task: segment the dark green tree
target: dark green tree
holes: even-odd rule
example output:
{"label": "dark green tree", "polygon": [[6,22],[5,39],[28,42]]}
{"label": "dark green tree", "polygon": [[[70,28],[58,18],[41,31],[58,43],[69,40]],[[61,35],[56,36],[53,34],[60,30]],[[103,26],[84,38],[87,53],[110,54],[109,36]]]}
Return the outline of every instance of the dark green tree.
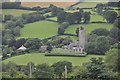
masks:
{"label": "dark green tree", "polygon": [[120,17],[118,17],[114,22],[114,27],[118,27],[120,30]]}
{"label": "dark green tree", "polygon": [[83,13],[84,23],[88,23],[90,20],[90,13],[89,12],[85,12]]}
{"label": "dark green tree", "polygon": [[58,62],[53,64],[52,67],[54,68],[54,72],[60,79],[62,76],[64,75],[62,75],[65,70],[64,71],[65,67],[66,64],[67,68],[69,74],[72,70],[72,63],[67,61],[60,61]]}
{"label": "dark green tree", "polygon": [[42,65],[37,65],[35,69],[33,74],[35,77],[36,78],[52,78],[53,76],[54,71],[53,68],[46,64],[40,64]]}
{"label": "dark green tree", "polygon": [[84,67],[83,71],[82,69],[82,74],[81,74],[83,78],[97,79],[109,79],[110,78],[110,74],[109,74],[108,70],[105,65],[102,58],[97,58],[99,59],[93,58],[92,57],[90,62],[85,64]]}
{"label": "dark green tree", "polygon": [[108,36],[109,35],[109,31],[107,29],[103,28],[99,28],[94,30],[90,33],[93,34],[95,34],[99,36]]}
{"label": "dark green tree", "polygon": [[117,17],[117,13],[114,11],[106,11],[104,14],[104,18],[110,23],[114,23],[114,22]]}

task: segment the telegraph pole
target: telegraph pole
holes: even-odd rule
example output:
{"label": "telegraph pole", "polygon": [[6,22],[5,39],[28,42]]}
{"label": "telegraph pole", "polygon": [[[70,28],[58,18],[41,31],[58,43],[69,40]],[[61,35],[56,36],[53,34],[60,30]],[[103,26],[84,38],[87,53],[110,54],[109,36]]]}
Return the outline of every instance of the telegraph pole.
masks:
{"label": "telegraph pole", "polygon": [[65,70],[64,77],[67,78],[67,66],[65,64]]}
{"label": "telegraph pole", "polygon": [[30,70],[28,71],[30,71],[29,76],[29,78],[32,78],[32,67],[30,62],[29,67]]}

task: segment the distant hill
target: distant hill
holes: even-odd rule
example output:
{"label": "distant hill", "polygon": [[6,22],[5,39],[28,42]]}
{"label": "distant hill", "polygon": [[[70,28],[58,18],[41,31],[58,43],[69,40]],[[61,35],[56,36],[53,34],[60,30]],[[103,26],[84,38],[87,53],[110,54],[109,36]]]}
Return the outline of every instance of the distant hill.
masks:
{"label": "distant hill", "polygon": [[22,6],[31,7],[39,6],[42,7],[47,7],[51,4],[52,4],[59,7],[65,8],[70,6],[76,3],[77,2],[22,2]]}

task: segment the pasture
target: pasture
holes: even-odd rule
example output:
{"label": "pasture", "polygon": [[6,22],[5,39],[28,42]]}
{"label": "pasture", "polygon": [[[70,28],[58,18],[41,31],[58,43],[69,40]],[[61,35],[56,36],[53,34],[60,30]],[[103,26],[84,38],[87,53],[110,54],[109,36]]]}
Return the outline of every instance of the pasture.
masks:
{"label": "pasture", "polygon": [[47,19],[55,21],[57,21],[57,17],[50,17],[52,18],[47,18]]}
{"label": "pasture", "polygon": [[69,38],[73,41],[75,41],[79,38],[76,36],[72,36],[60,35],[62,36],[58,36],[62,38],[71,37]]}
{"label": "pasture", "polygon": [[96,6],[96,4],[102,3],[106,3],[104,2],[89,2],[85,1],[87,2],[82,2],[74,6],[74,7],[78,8],[76,7],[83,8],[92,8]]}
{"label": "pasture", "polygon": [[13,9],[3,9],[2,12],[2,14],[7,15],[9,14],[15,16],[16,17],[17,16],[21,16],[22,14],[26,14],[31,13],[36,11],[25,10]]}
{"label": "pasture", "polygon": [[95,57],[96,58],[100,57],[104,58],[106,56],[92,55],[88,55],[85,57],[67,57],[61,56],[63,57],[57,56],[53,57],[55,56],[45,56],[44,57],[45,53],[33,53],[29,54],[26,54],[13,57],[7,59],[2,62],[7,63],[10,61],[14,62],[19,65],[25,65],[29,62],[34,62],[32,63],[39,64],[46,63],[50,65],[51,65],[56,62],[61,61],[66,61],[73,62],[71,63],[75,66],[80,66],[84,63],[90,61],[91,58]]}
{"label": "pasture", "polygon": [[38,38],[42,39],[50,37],[56,35],[57,33],[58,26],[57,23],[48,21],[38,21],[40,22],[36,22],[28,24],[25,25],[24,28],[21,29],[21,36],[17,38]]}
{"label": "pasture", "polygon": [[76,34],[76,32],[75,32],[78,27],[83,26],[85,29],[87,34],[94,30],[98,28],[105,28],[109,30],[112,28],[112,24],[102,23],[92,23],[90,24],[77,24],[69,26],[66,30],[65,33]]}

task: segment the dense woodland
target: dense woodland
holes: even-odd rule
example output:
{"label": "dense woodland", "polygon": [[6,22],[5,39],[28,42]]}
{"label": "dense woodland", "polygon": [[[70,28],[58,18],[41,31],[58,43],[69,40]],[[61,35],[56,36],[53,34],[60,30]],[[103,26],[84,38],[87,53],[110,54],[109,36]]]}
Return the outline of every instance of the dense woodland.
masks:
{"label": "dense woodland", "polygon": [[[32,8],[21,6],[21,2],[14,2],[12,3],[8,2],[4,2],[2,6],[3,9],[15,9],[30,10],[37,11],[32,13],[26,14],[22,14],[22,15],[18,17],[14,17],[13,15],[4,15],[4,20],[3,18],[1,22],[4,24],[4,28],[5,29],[1,30],[2,34],[2,50],[3,60],[4,60],[10,57],[20,55],[27,53],[36,52],[41,52],[40,47],[46,45],[48,46],[46,52],[51,53],[54,45],[57,48],[61,48],[66,45],[71,44],[69,43],[74,41],[69,38],[70,37],[63,38],[59,37],[60,35],[73,36],[78,36],[78,27],[75,32],[77,34],[66,34],[65,31],[70,25],[77,24],[81,24],[100,23],[104,23],[99,21],[97,22],[90,22],[92,13],[90,12],[85,11],[83,10],[85,9],[77,7],[78,12],[72,12],[74,13],[67,12],[62,8],[52,5],[52,4],[48,7],[43,8],[36,6],[38,7],[32,7]],[[113,11],[111,7],[119,7],[119,4],[116,2],[109,2],[105,4],[97,4],[96,7],[92,8],[91,10],[97,13],[103,17],[109,24],[113,24],[113,28],[110,31],[104,28],[99,28],[94,30],[89,34],[87,36],[87,43],[85,47],[85,50],[88,55],[94,54],[97,55],[105,55],[107,56],[103,62],[103,58],[92,58],[89,63],[85,63],[81,66],[73,66],[71,62],[65,61],[60,61],[55,63],[51,65],[45,64],[39,64],[37,65],[31,62],[30,62],[26,65],[18,65],[14,62],[10,62],[6,64],[3,63],[3,78],[29,78],[31,74],[29,65],[30,67],[31,65],[32,73],[32,78],[64,78],[64,66],[67,65],[68,69],[68,77],[71,78],[76,78],[81,79],[79,78],[98,79],[114,79],[118,78],[120,64],[119,66],[118,61],[119,63],[118,51],[120,48],[119,44],[120,38],[120,24],[119,26],[120,20],[120,16],[118,16],[117,12]],[[26,24],[37,22],[37,21],[48,20],[50,20],[46,18],[50,18],[53,17],[57,17],[58,28],[57,35],[55,35],[51,37],[42,39],[38,38],[23,38],[17,39],[21,34],[21,29],[25,27],[23,26]],[[19,51],[18,48],[22,46],[23,45],[28,49],[25,51]],[[51,15],[43,15],[47,13],[48,13],[51,12]]]}

